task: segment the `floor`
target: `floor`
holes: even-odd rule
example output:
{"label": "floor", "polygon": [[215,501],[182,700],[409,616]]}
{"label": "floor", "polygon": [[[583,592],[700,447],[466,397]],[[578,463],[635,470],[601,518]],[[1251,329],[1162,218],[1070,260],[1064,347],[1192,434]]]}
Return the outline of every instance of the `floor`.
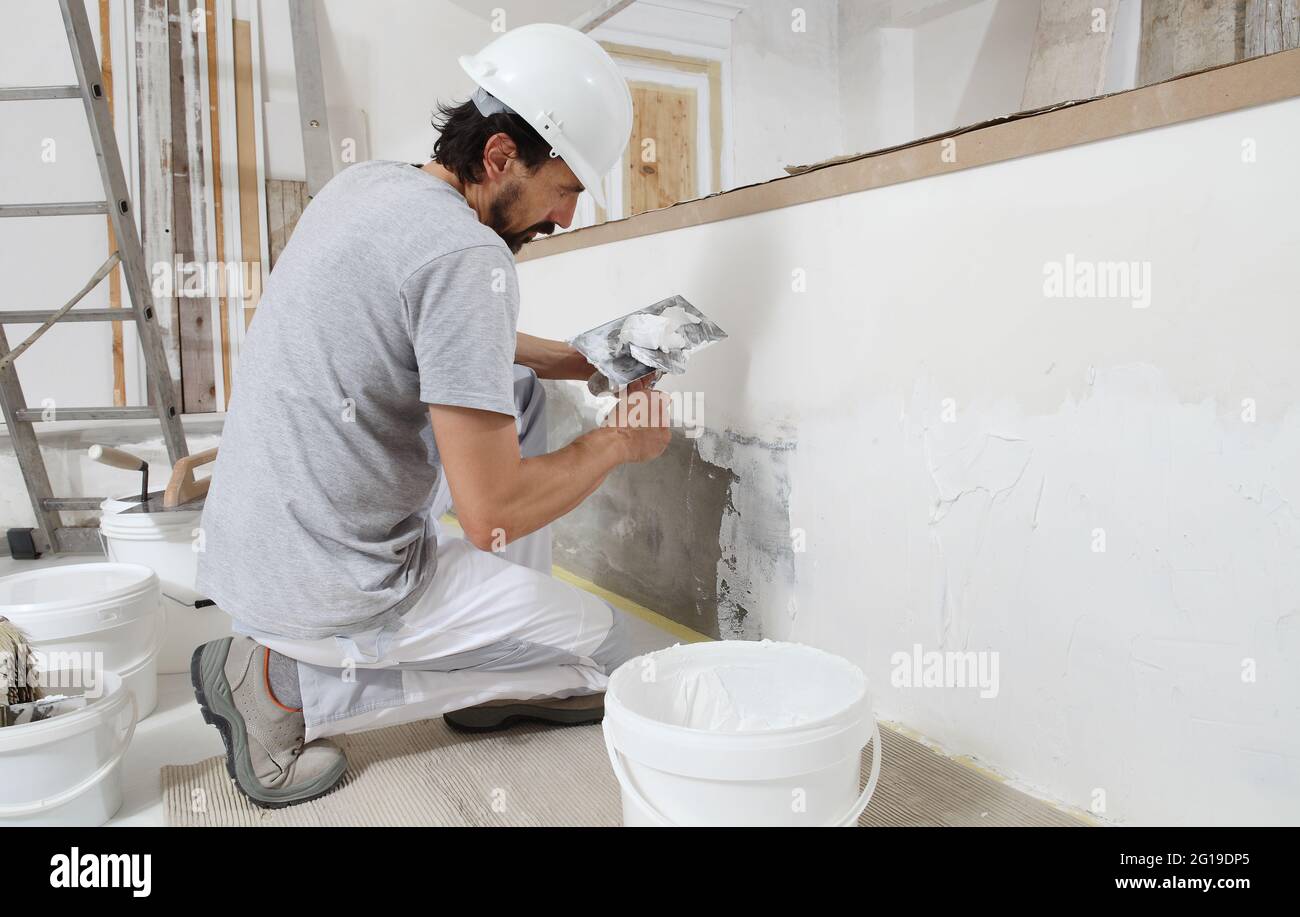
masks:
{"label": "floor", "polygon": [[[191,764],[224,752],[218,731],[204,723],[195,700],[188,673],[159,676],[157,707],[152,714],[139,723],[123,763],[123,805],[109,825],[164,826],[160,772],[164,765]],[[638,654],[662,648],[692,637],[690,632],[662,618],[662,627],[649,622],[659,617],[643,609],[635,609],[629,616],[631,638]],[[96,558],[84,556],[47,557],[34,561],[16,561],[7,556],[0,556],[0,577],[42,567],[94,562]],[[599,588],[591,587],[592,591],[603,593]]]}
{"label": "floor", "polygon": [[[160,675],[158,705],[154,713],[140,723],[124,761],[123,770],[124,805],[109,825],[164,825],[160,771],[164,764],[191,764],[224,752],[218,731],[204,723],[196,703],[188,674]],[[644,621],[632,617],[632,635],[638,654],[672,645],[677,638]]]}
{"label": "floor", "polygon": [[[108,825],[163,826],[165,822],[160,774],[162,766],[193,764],[224,753],[218,731],[203,722],[193,695],[188,673],[160,675],[157,707],[151,715],[139,723],[123,764],[123,805]],[[638,653],[647,652],[677,643],[705,639],[689,629],[556,568],[556,575],[597,594],[629,613],[632,637]],[[16,561],[0,555],[0,576],[44,566],[92,562],[94,558],[80,557],[43,558],[37,561]],[[975,778],[992,784],[1002,782],[985,770]]]}

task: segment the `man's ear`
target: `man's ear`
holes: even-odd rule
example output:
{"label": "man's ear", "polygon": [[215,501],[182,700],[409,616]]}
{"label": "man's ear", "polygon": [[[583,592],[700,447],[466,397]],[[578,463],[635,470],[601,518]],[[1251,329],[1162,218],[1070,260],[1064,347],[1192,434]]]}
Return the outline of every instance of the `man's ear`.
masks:
{"label": "man's ear", "polygon": [[509,161],[517,156],[517,147],[513,140],[505,132],[498,132],[490,137],[485,145],[483,161],[485,172],[485,180],[490,181],[503,177],[508,167]]}

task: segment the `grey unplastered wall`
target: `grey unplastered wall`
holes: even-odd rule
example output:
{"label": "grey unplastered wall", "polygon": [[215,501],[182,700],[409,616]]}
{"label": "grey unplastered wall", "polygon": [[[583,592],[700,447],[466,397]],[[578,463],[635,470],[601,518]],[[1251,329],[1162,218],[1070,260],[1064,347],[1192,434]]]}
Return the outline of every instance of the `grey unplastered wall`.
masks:
{"label": "grey unplastered wall", "polygon": [[[556,564],[710,637],[729,639],[756,639],[762,636],[761,616],[754,613],[758,587],[774,579],[793,578],[793,541],[790,528],[788,454],[796,447],[793,438],[764,439],[695,425],[678,427],[665,454],[653,462],[618,467],[583,504],[553,525]],[[547,382],[550,448],[559,448],[598,422],[598,406],[579,383]]]}

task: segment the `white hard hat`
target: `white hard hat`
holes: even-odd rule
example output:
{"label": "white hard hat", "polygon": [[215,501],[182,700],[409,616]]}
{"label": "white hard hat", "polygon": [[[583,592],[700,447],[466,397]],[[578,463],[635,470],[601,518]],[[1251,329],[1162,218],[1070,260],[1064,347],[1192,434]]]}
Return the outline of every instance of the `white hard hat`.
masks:
{"label": "white hard hat", "polygon": [[605,50],[591,37],[570,27],[539,22],[509,30],[475,55],[458,57],[461,66],[477,85],[525,120],[552,148],[552,156],[560,156],[602,207],[606,207],[601,180],[619,161],[628,144],[632,127],[632,101],[627,82]]}

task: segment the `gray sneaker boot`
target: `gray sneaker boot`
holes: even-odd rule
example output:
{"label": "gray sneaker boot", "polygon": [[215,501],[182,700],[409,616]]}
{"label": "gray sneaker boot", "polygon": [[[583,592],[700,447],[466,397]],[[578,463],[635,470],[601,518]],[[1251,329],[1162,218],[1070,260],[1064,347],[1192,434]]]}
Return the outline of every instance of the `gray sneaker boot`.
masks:
{"label": "gray sneaker boot", "polygon": [[604,692],[561,698],[542,698],[530,700],[500,699],[446,713],[443,718],[450,727],[463,732],[483,732],[506,728],[517,721],[530,720],[557,725],[579,725],[601,722],[604,714]]}
{"label": "gray sneaker boot", "polygon": [[266,672],[268,651],[249,637],[235,635],[198,646],[192,658],[191,679],[205,721],[219,729],[226,748],[227,770],[247,799],[264,808],[278,808],[314,799],[330,791],[340,782],[348,764],[340,747],[324,738],[305,744],[305,721],[301,710],[280,705],[270,690]]}

